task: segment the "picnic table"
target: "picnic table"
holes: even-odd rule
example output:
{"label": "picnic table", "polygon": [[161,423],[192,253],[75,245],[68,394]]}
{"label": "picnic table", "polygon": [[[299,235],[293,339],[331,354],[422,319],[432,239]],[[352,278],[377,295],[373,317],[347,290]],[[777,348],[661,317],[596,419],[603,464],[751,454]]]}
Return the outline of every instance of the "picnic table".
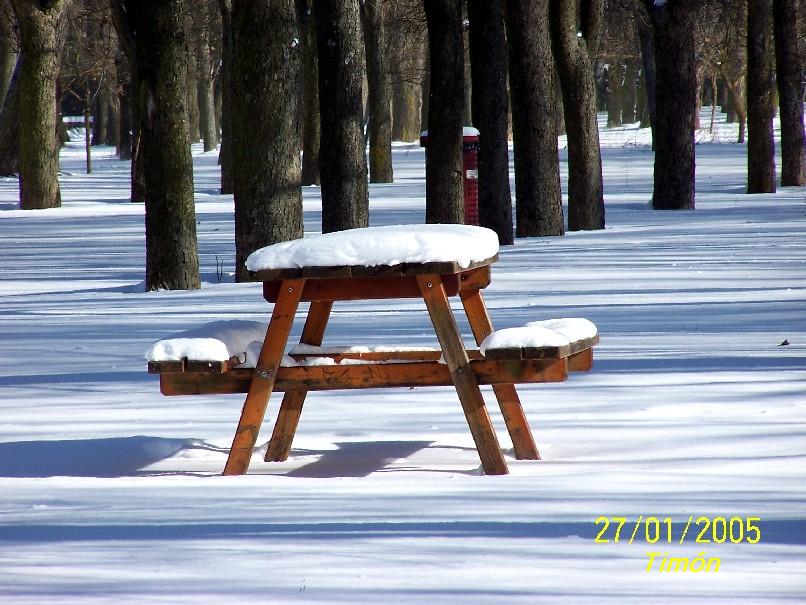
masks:
{"label": "picnic table", "polygon": [[[246,264],[255,279],[262,282],[263,297],[274,306],[267,330],[250,357],[245,344],[233,345],[210,360],[186,348],[194,339],[173,338],[156,344],[149,357],[149,372],[160,374],[161,392],[166,395],[213,394],[247,392],[224,472],[226,476],[246,473],[273,391],[284,392],[265,459],[278,462],[288,458],[308,391],[322,390],[433,386],[454,386],[486,474],[506,474],[508,470],[479,385],[491,385],[518,459],[540,458],[514,384],[565,381],[569,371],[586,371],[592,366],[592,348],[598,341],[594,326],[585,320],[558,320],[495,332],[481,292],[491,283],[491,265],[497,260],[498,244],[494,232],[479,227],[452,225],[421,225],[359,229],[310,237],[267,247],[251,255]],[[382,347],[374,349],[347,347],[321,347],[334,302],[422,298],[439,344],[439,349]],[[459,297],[478,349],[466,348],[449,301],[454,295]],[[310,302],[299,344],[286,355],[286,346],[301,302]]]}

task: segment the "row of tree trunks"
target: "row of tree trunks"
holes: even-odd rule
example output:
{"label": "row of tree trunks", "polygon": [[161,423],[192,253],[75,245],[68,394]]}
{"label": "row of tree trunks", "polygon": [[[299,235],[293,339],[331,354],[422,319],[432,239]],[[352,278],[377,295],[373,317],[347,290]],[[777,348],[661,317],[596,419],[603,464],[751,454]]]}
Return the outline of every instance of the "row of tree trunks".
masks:
{"label": "row of tree trunks", "polygon": [[564,234],[564,226],[561,199],[555,104],[555,74],[549,27],[549,0],[509,0],[507,4],[507,30],[509,43],[510,81],[512,105],[514,157],[516,197],[516,236],[521,237]]}
{"label": "row of tree trunks", "polygon": [[579,2],[567,2],[563,0],[552,0],[551,15],[553,46],[562,89],[562,97],[568,137],[568,227],[570,231],[603,229],[605,225],[602,170],[598,131],[592,57],[598,43],[604,7],[603,0],[583,0]]}
{"label": "row of tree trunks", "polygon": [[776,188],[773,122],[774,109],[773,98],[774,89],[772,23],[771,0],[749,0],[747,16],[747,60],[748,178],[747,193],[761,193],[774,192]]}
{"label": "row of tree trunks", "polygon": [[319,104],[321,120],[320,169],[322,204],[322,231],[329,232],[368,226],[368,192],[366,159],[364,151],[362,89],[364,58],[358,2],[347,0],[323,0],[316,3],[317,42],[319,65]]}
{"label": "row of tree trunks", "polygon": [[478,173],[479,225],[495,230],[501,245],[513,244],[512,205],[509,176],[508,133],[509,100],[507,86],[507,52],[502,0],[468,0],[469,36],[469,48],[472,73],[472,122],[480,131],[480,147],[478,153]]}
{"label": "row of tree trunks", "polygon": [[249,94],[233,94],[230,99],[233,160],[233,183],[235,203],[236,277],[237,281],[248,281],[245,259],[254,250],[267,245],[301,237],[303,232],[300,175],[298,99],[301,69],[301,57],[293,0],[285,0],[269,3],[246,0],[232,0],[232,64],[231,85],[236,92],[249,90]]}
{"label": "row of tree trunks", "polygon": [[462,0],[424,0],[428,31],[430,71],[428,110],[428,139],[426,149],[426,223],[464,223],[464,209],[462,149],[464,102],[464,50],[462,22]]}

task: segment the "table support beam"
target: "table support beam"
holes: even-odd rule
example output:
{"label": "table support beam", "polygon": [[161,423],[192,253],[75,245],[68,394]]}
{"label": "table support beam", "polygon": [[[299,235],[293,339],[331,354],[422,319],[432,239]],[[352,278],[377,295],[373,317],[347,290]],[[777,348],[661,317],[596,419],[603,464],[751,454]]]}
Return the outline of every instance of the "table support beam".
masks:
{"label": "table support beam", "polygon": [[[287,391],[284,395],[269,445],[265,457],[265,461],[280,462],[288,459],[301,414],[304,402],[307,394],[307,390],[299,390]],[[300,343],[317,346],[321,346],[324,334],[333,304],[333,301],[313,301],[310,307],[300,340]]]}
{"label": "table support beam", "polygon": [[[524,459],[539,460],[540,456],[526,418],[514,384],[495,384],[493,389],[510,436],[517,459]],[[480,346],[483,340],[493,332],[493,326],[480,290],[459,292],[476,343]]]}
{"label": "table support beam", "polygon": [[268,404],[280,364],[300,300],[305,281],[304,279],[283,280],[280,294],[274,308],[245,402],[223,475],[240,475],[247,471],[251,457]]}
{"label": "table support beam", "polygon": [[417,282],[439,341],[453,381],[486,474],[495,475],[508,474],[508,469],[502,453],[475,375],[470,366],[469,358],[460,334],[443,285],[441,276],[437,274],[416,275]]}

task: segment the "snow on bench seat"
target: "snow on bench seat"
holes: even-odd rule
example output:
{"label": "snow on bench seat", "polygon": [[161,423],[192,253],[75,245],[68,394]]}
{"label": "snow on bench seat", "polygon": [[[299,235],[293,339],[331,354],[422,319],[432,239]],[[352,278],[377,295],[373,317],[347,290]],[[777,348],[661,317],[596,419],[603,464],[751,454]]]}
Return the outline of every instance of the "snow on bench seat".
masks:
{"label": "snow on bench seat", "polygon": [[266,333],[266,324],[262,322],[239,320],[220,320],[201,325],[196,328],[176,334],[156,342],[146,351],[145,356],[149,363],[149,371],[155,372],[195,370],[224,371],[230,366],[253,367]]}
{"label": "snow on bench seat", "polygon": [[471,225],[419,224],[361,228],[310,236],[265,247],[253,252],[246,260],[246,268],[257,275],[264,281],[275,278],[334,276],[345,277],[377,274],[385,270],[401,273],[416,272],[454,272],[486,264],[496,257],[499,249],[497,234],[489,229]]}
{"label": "snow on bench seat", "polygon": [[583,318],[563,318],[531,322],[521,327],[510,328],[494,331],[480,344],[480,351],[487,359],[542,359],[567,357],[591,347],[598,342],[598,331],[593,323]]}

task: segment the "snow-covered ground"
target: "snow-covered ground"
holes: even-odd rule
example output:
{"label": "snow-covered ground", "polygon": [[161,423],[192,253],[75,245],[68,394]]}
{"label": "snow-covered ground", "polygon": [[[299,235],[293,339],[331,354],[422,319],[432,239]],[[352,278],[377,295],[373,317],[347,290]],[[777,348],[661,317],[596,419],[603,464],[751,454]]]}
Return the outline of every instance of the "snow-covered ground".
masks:
{"label": "snow-covered ground", "polygon": [[[448,388],[310,393],[291,457],[286,463],[266,463],[256,454],[247,477],[221,477],[243,396],[163,398],[155,377],[146,374],[143,354],[156,339],[214,320],[266,320],[270,311],[257,284],[233,284],[233,198],[219,195],[216,154],[194,150],[199,247],[204,283],[202,291],[144,293],[143,206],[127,203],[129,168],[107,149],[95,150],[95,174],[84,176],[82,149],[71,146],[62,152],[62,209],[25,212],[16,210],[17,181],[0,179],[0,604],[79,603],[530,603],[801,603],[806,596],[806,189],[784,188],[771,195],[745,195],[746,147],[732,143],[732,126],[720,125],[716,135],[699,132],[697,151],[697,211],[659,212],[648,209],[653,165],[646,132],[631,126],[602,132],[608,229],[556,238],[523,239],[503,249],[486,296],[496,326],[503,328],[556,317],[586,317],[597,324],[601,339],[592,373],[572,375],[567,383],[521,386],[520,392],[544,461],[509,461],[510,476],[484,477],[455,394]],[[420,302],[337,304],[325,345],[434,345],[436,341]],[[421,223],[424,215],[424,158],[417,144],[397,144],[394,151],[396,184],[371,185],[371,224]],[[662,558],[720,559],[719,572],[664,572]],[[305,188],[305,232],[319,231],[318,190]],[[626,518],[617,544],[614,521],[596,543],[598,517]],[[487,399],[504,447],[510,447],[492,396]],[[274,397],[259,442],[265,446],[278,401]],[[705,523],[699,516],[717,520],[695,541]]]}

